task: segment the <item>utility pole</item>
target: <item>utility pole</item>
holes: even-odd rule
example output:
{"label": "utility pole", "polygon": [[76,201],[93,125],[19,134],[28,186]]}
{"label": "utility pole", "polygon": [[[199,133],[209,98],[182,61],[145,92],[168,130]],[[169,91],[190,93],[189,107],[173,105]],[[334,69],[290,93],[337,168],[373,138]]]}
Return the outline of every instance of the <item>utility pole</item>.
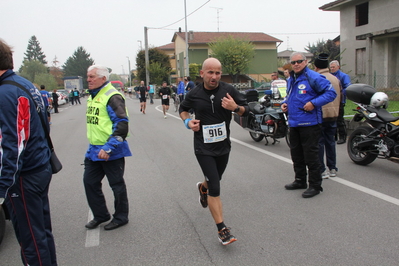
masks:
{"label": "utility pole", "polygon": [[187,23],[187,17],[186,4],[186,0],[184,0],[185,16],[185,32],[186,48],[186,52],[185,63],[186,61],[185,68],[185,76],[189,76],[189,64],[188,47],[188,40]]}
{"label": "utility pole", "polygon": [[128,70],[129,76],[128,75],[129,81],[129,86],[131,87],[132,86],[131,79],[131,72],[130,63],[130,59],[127,55],[126,57],[128,58],[128,68],[129,72]]}
{"label": "utility pole", "polygon": [[149,59],[148,42],[148,28],[146,27],[144,27],[145,46],[145,58],[146,76],[146,86],[148,87],[150,82],[149,71]]}
{"label": "utility pole", "polygon": [[219,14],[222,9],[223,11],[223,8],[215,7],[210,7],[216,9],[217,11],[217,23],[218,27],[217,25],[217,30],[219,33]]}

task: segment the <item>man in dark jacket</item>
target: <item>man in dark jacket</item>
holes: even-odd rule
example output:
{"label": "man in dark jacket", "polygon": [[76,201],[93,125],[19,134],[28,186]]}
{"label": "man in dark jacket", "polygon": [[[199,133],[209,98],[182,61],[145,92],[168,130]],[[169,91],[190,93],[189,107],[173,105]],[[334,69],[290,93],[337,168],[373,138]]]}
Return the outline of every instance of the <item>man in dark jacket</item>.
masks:
{"label": "man in dark jacket", "polygon": [[[44,131],[43,126],[49,127],[44,104],[40,93],[31,82],[13,73],[13,61],[11,48],[0,39],[0,104],[2,108],[0,114],[0,137],[1,141],[0,158],[0,205],[5,204],[9,211],[17,239],[21,247],[21,257],[24,265],[57,265],[54,240],[52,232],[48,193],[52,172],[50,161],[50,151]],[[17,82],[28,90],[29,94],[17,86],[7,82]],[[41,116],[45,125],[42,125]]]}

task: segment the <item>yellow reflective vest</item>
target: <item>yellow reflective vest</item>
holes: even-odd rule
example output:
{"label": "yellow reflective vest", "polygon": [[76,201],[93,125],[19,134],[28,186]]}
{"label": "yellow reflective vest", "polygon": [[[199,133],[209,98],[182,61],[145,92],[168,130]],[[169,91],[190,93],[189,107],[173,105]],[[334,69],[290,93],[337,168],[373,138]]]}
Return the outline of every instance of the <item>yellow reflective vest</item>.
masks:
{"label": "yellow reflective vest", "polygon": [[124,98],[122,94],[117,91],[110,82],[105,87],[100,90],[93,100],[91,95],[87,101],[87,110],[86,114],[87,120],[87,137],[91,145],[104,145],[107,141],[110,136],[113,132],[113,125],[108,113],[107,108],[107,104],[109,100],[113,95],[118,94]]}

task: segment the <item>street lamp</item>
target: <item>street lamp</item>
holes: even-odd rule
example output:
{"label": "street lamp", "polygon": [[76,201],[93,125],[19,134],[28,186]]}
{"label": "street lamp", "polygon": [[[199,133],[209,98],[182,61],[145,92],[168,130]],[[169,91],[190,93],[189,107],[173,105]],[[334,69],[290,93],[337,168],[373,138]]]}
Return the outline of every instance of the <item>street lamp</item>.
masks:
{"label": "street lamp", "polygon": [[140,43],[140,52],[142,49],[142,41],[140,40],[138,40],[136,41]]}
{"label": "street lamp", "polygon": [[132,86],[131,81],[131,71],[130,64],[130,60],[128,56],[126,56],[128,59],[128,69],[129,77],[128,75],[129,81],[129,86],[131,87]]}

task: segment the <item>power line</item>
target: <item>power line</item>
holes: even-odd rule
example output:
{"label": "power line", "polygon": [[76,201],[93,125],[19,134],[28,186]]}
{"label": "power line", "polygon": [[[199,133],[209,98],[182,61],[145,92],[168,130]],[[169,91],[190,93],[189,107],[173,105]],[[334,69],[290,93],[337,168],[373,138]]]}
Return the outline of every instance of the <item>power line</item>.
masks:
{"label": "power line", "polygon": [[[183,18],[171,24],[167,25],[163,27],[155,28],[151,28],[154,29],[162,29],[168,27],[177,23],[185,19],[185,17],[183,17]],[[200,9],[204,6],[209,2],[212,0],[209,0],[195,10],[186,16],[188,17]]]}
{"label": "power line", "polygon": [[338,34],[341,32],[317,32],[315,33],[267,33],[270,35],[305,35],[320,34]]}

